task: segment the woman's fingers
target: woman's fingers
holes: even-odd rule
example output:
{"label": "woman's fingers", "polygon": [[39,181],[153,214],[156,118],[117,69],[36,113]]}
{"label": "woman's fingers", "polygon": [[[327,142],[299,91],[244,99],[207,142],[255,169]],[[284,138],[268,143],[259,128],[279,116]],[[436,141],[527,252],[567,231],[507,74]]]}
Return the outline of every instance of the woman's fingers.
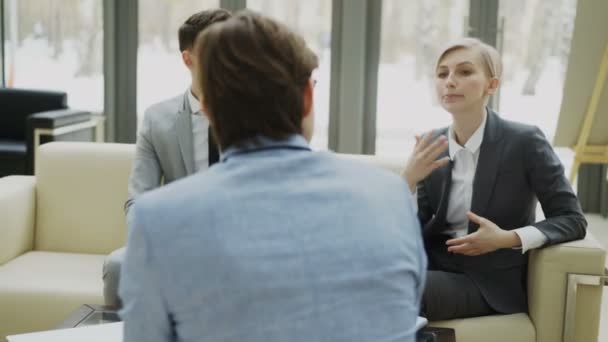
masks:
{"label": "woman's fingers", "polygon": [[448,140],[445,136],[441,136],[441,138],[437,139],[436,143],[432,148],[428,156],[431,160],[435,160],[436,159],[443,153],[448,149],[449,143],[448,145]]}
{"label": "woman's fingers", "polygon": [[420,158],[425,160],[429,163],[431,163],[443,152],[448,148],[447,138],[442,135],[434,140],[431,144],[427,146],[424,150],[420,151]]}
{"label": "woman's fingers", "polygon": [[428,145],[431,144],[434,139],[434,130],[431,130],[430,132],[423,134],[422,138],[419,141],[416,147],[418,151],[422,151],[427,148]]}
{"label": "woman's fingers", "polygon": [[446,156],[433,162],[431,172],[447,164],[450,160],[449,156]]}
{"label": "woman's fingers", "polygon": [[433,130],[421,136],[416,136],[416,143],[414,150],[407,163],[403,174],[408,182],[408,184],[417,182],[425,178],[436,169],[446,164],[450,159],[446,157],[436,160],[448,147],[447,138],[442,135],[436,136]]}

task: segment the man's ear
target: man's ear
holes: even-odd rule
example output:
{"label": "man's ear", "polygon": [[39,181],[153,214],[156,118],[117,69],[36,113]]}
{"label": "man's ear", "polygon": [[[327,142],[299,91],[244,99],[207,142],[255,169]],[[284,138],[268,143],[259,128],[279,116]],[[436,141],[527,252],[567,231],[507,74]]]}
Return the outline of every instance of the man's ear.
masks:
{"label": "man's ear", "polygon": [[492,78],[490,81],[487,91],[486,91],[488,95],[491,95],[495,93],[498,88],[500,84],[500,83],[499,79],[495,78]]}
{"label": "man's ear", "polygon": [[210,114],[209,113],[208,107],[204,98],[200,101],[200,105],[202,110],[203,115],[207,118],[210,124],[212,125],[212,119]]}
{"label": "man's ear", "polygon": [[303,92],[303,112],[302,117],[304,118],[311,114],[313,109],[314,101],[313,102],[314,86],[314,80],[310,79],[309,79],[304,87]]}
{"label": "man's ear", "polygon": [[181,55],[183,63],[190,69],[192,68],[192,61],[191,57],[192,57],[189,51],[190,50],[185,50],[181,52]]}

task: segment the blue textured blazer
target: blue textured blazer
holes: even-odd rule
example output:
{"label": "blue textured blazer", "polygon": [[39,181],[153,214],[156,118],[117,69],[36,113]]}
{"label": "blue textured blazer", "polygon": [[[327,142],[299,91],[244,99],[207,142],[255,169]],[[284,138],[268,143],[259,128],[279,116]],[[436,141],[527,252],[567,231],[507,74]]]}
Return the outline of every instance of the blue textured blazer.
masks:
{"label": "blue textured blazer", "polygon": [[325,153],[312,152],[302,136],[294,136],[284,141],[261,139],[260,144],[229,149],[222,155],[222,162],[202,172],[142,195],[131,208],[132,220],[119,292],[125,306],[120,313],[125,322],[125,341],[258,341],[263,342],[296,341],[415,341],[415,325],[426,274],[426,262],[420,228],[407,185],[398,176],[387,171]]}

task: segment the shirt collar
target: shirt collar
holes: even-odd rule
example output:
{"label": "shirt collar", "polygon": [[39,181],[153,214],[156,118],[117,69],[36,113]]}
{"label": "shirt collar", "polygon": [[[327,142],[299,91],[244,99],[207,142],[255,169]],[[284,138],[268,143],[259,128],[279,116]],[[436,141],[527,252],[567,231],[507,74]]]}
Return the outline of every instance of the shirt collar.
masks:
{"label": "shirt collar", "polygon": [[191,89],[189,89],[188,92],[188,100],[191,112],[191,114],[195,114],[198,112],[202,112],[202,110],[200,108],[201,105],[199,100],[194,96]]}
{"label": "shirt collar", "polygon": [[482,143],[487,119],[487,111],[484,116],[481,124],[465,144],[463,148],[456,140],[452,124],[449,128],[448,133],[449,147],[449,151],[450,159],[453,160],[455,156],[460,150],[465,149],[469,151],[474,154],[478,151]]}
{"label": "shirt collar", "polygon": [[225,161],[227,159],[236,155],[262,150],[277,149],[294,149],[311,151],[308,141],[301,135],[296,134],[290,136],[286,139],[282,140],[274,140],[264,136],[258,136],[243,143],[239,147],[233,146],[229,147],[223,151],[220,152],[220,157],[221,161]]}

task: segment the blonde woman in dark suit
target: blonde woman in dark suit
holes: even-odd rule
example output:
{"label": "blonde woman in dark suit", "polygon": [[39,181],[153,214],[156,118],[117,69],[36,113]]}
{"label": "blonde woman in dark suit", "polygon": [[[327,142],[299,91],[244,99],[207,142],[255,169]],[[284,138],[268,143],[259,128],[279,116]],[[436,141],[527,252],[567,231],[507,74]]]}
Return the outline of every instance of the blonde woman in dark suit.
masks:
{"label": "blonde woman in dark suit", "polygon": [[[441,106],[452,115],[452,125],[419,138],[403,173],[404,178],[417,198],[418,211],[429,261],[429,270],[421,311],[429,320],[439,320],[502,313],[506,314],[527,311],[526,278],[528,251],[534,249],[584,237],[587,225],[576,196],[564,175],[564,169],[549,143],[539,128],[505,120],[487,106],[489,96],[497,90],[500,83],[501,69],[500,57],[494,48],[476,39],[468,38],[448,46],[439,56],[435,72],[435,89]],[[546,218],[540,222],[535,219],[536,202],[540,202]]]}

